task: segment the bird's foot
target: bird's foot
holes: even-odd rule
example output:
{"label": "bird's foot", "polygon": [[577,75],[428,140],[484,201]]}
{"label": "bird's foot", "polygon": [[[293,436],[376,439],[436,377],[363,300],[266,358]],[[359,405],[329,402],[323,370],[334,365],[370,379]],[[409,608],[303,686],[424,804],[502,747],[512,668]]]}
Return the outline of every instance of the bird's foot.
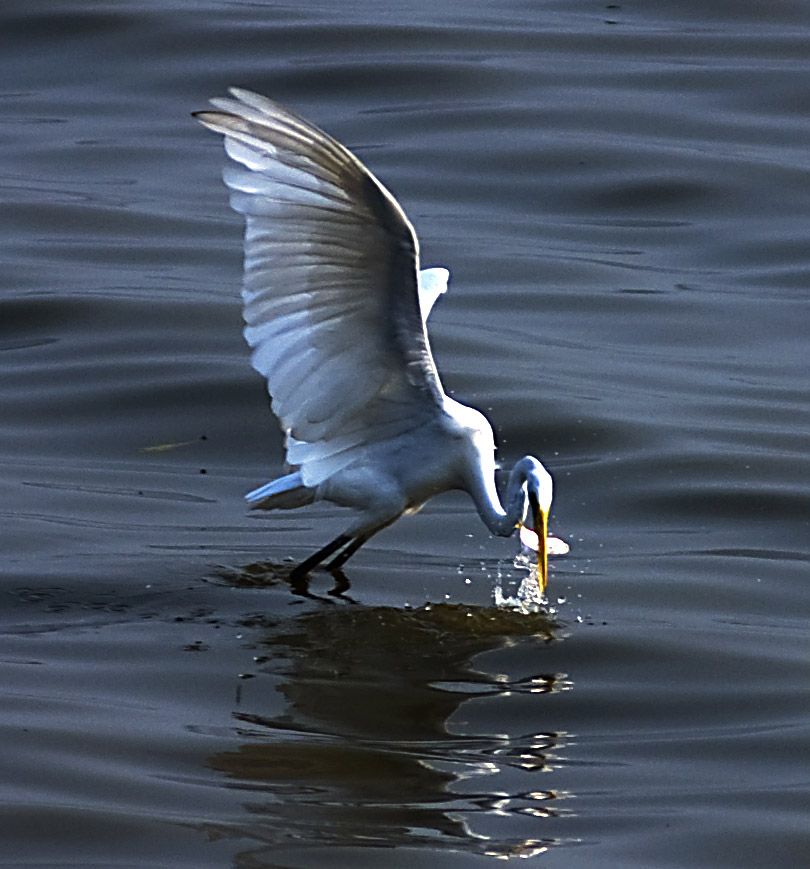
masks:
{"label": "bird's foot", "polygon": [[334,597],[352,603],[358,603],[346,594],[350,587],[350,583],[343,571],[338,568],[330,570],[326,567],[326,571],[332,576],[335,582],[334,586],[327,591],[328,597],[316,594],[310,590],[311,576],[303,564],[292,569],[286,578],[293,594],[322,602],[334,603]]}
{"label": "bird's foot", "polygon": [[356,600],[345,593],[350,589],[350,581],[343,571],[338,567],[329,571],[335,581],[335,586],[327,592],[329,595],[339,598],[353,604],[357,604]]}

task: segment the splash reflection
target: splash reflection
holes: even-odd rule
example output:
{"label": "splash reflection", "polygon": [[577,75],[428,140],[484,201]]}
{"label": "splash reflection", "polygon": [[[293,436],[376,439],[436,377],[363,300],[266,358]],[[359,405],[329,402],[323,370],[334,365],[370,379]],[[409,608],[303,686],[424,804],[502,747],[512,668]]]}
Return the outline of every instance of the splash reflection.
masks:
{"label": "splash reflection", "polygon": [[[248,838],[259,846],[242,856],[253,866],[272,866],[314,847],[402,847],[465,852],[498,857],[537,855],[560,840],[542,827],[545,821],[566,813],[557,806],[564,794],[536,781],[536,775],[558,767],[565,734],[552,731],[517,735],[475,733],[466,719],[477,703],[485,705],[486,719],[510,727],[505,703],[531,704],[533,720],[544,720],[543,697],[571,686],[563,674],[547,673],[516,677],[487,671],[482,654],[526,643],[529,658],[542,664],[543,649],[559,639],[556,625],[541,613],[526,615],[488,608],[437,605],[414,609],[344,607],[307,613],[291,621],[271,623],[258,617],[245,626],[261,632],[255,678],[243,683],[237,718],[242,746],[209,758],[211,767],[227,776],[228,786],[245,791],[246,821],[210,833]],[[270,679],[277,691],[267,691]]]}

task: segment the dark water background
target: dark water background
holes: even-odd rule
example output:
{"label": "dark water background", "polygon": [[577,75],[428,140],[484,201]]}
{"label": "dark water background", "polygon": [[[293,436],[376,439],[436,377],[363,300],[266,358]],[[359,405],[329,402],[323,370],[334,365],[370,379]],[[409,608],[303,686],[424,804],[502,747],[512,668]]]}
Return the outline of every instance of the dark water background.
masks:
{"label": "dark water background", "polygon": [[[810,555],[810,314],[810,7],[802,0],[663,0],[659,2],[291,3],[37,1],[0,6],[0,863],[13,867],[480,867],[508,854],[548,867],[794,867],[808,863],[808,559]],[[572,542],[572,554],[553,565],[551,613],[527,616],[492,607],[492,585],[516,579],[514,542],[491,539],[463,497],[446,497],[380,535],[348,566],[355,604],[309,602],[243,573],[252,562],[304,556],[343,527],[331,509],[256,517],[245,513],[241,494],[280,471],[281,441],[239,333],[240,220],[227,209],[221,143],[187,117],[232,83],[253,88],[295,108],[352,147],[399,197],[421,235],[425,265],[448,265],[454,281],[431,319],[434,348],[448,389],[494,418],[506,463],[529,451],[543,457],[558,481],[552,530]]]}

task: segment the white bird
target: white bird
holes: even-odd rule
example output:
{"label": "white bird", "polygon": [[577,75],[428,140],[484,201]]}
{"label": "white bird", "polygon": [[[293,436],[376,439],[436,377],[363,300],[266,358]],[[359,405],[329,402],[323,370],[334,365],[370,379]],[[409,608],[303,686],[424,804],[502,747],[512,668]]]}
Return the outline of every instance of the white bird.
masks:
{"label": "white bird", "polygon": [[230,98],[211,99],[214,109],[193,114],[203,125],[225,136],[225,150],[233,162],[223,172],[232,207],[246,219],[243,296],[246,341],[252,349],[252,366],[267,379],[273,409],[286,436],[287,462],[293,471],[246,494],[246,501],[255,509],[291,509],[322,499],[357,511],[357,518],[344,532],[295,568],[293,578],[302,578],[318,564],[337,571],[370,537],[406,513],[416,512],[429,498],[449,490],[466,490],[491,533],[506,537],[524,524],[528,510],[538,537],[537,571],[541,592],[547,584],[546,528],[552,497],[552,477],[537,459],[527,455],[513,466],[502,506],[495,484],[495,447],[492,427],[481,413],[445,395],[429,346],[425,322],[436,299],[446,290],[449,272],[441,267],[419,271],[419,248],[414,229],[396,200],[350,151],[321,130],[266,97],[233,87]]}

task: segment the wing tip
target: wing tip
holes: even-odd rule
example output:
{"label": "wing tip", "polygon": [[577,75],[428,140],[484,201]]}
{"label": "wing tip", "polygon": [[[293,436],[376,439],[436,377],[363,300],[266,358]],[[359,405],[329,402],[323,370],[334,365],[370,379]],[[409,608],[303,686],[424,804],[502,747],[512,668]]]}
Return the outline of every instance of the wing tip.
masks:
{"label": "wing tip", "polygon": [[205,125],[209,125],[206,119],[219,116],[248,121],[260,122],[265,119],[284,117],[294,118],[312,127],[311,123],[301,118],[289,109],[269,98],[249,89],[237,86],[231,86],[226,89],[230,96],[222,97],[213,97],[208,100],[215,108],[190,112],[191,116]]}
{"label": "wing tip", "polygon": [[237,86],[231,86],[226,89],[233,99],[226,97],[213,97],[208,100],[215,108],[192,111],[190,116],[209,128],[211,123],[226,117],[235,119],[241,116],[237,113],[242,106],[267,111],[275,110],[279,108],[273,101],[251,90]]}

